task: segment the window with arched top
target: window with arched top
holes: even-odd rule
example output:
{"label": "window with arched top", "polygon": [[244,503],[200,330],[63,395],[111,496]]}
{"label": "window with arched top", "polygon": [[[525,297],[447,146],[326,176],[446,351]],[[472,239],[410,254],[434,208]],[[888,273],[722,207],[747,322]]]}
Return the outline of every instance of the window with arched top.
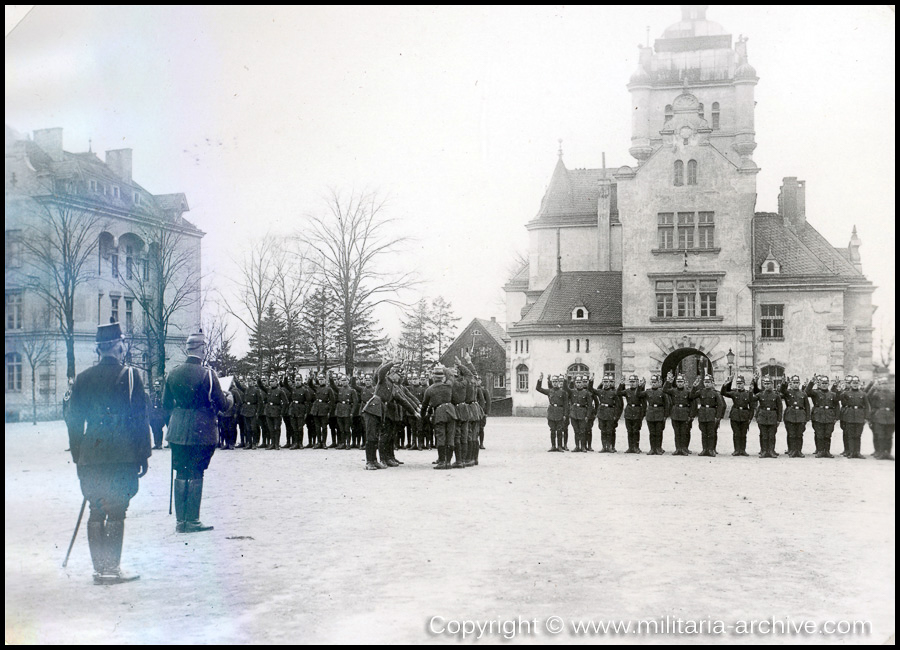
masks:
{"label": "window with arched top", "polygon": [[692,159],[688,161],[687,168],[687,185],[697,185],[697,177],[698,165],[697,161]]}
{"label": "window with arched top", "polygon": [[698,110],[698,114],[701,119],[705,119],[705,110],[704,105],[703,103],[699,103]]}
{"label": "window with arched top", "polygon": [[579,375],[589,375],[589,367],[584,364],[576,363],[569,366],[566,372],[567,377],[571,379]]}
{"label": "window with arched top", "polygon": [[664,122],[669,120],[673,118],[674,114],[672,105],[666,105],[664,111]]}
{"label": "window with arched top", "polygon": [[529,388],[529,371],[527,365],[521,364],[516,368],[517,386],[516,390],[519,392],[527,392]]}
{"label": "window with arched top", "polygon": [[712,104],[712,111],[711,115],[712,119],[712,129],[719,129],[720,117],[720,110],[718,101]]}
{"label": "window with arched top", "polygon": [[684,165],[683,161],[677,160],[674,163],[674,186],[684,186]]}
{"label": "window with arched top", "polygon": [[774,387],[778,387],[785,378],[785,370],[784,366],[770,363],[770,364],[763,366],[760,370],[761,377],[768,377],[772,379]]}

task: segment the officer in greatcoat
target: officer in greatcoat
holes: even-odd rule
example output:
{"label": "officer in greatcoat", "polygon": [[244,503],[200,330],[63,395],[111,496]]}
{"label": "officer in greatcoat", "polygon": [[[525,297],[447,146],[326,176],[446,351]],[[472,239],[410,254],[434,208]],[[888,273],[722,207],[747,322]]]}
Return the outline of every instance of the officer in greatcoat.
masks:
{"label": "officer in greatcoat", "polygon": [[98,364],[78,374],[73,385],[66,416],[70,450],[76,466],[82,492],[90,507],[87,528],[88,541],[94,569],[94,584],[116,584],[138,579],[137,575],[126,574],[120,567],[126,513],[130,500],[138,491],[138,479],[147,473],[151,453],[149,424],[147,414],[148,400],[139,375],[134,369],[123,365],[126,349],[119,323],[98,326],[96,337],[97,350],[101,357]]}
{"label": "officer in greatcoat", "polygon": [[425,391],[420,409],[420,416],[423,421],[431,412],[431,425],[438,452],[438,460],[433,469],[440,470],[449,470],[456,424],[456,411],[452,401],[452,391],[449,374],[444,372],[444,368],[440,366],[435,366],[432,371],[434,382]]}
{"label": "officer in greatcoat", "polygon": [[591,414],[594,395],[587,389],[587,382],[584,376],[578,375],[575,379],[575,389],[569,394],[569,416],[575,432],[575,448],[572,452],[587,452],[587,435],[588,421]]}
{"label": "officer in greatcoat", "polygon": [[629,380],[629,385],[626,389],[624,375],[618,390],[619,395],[625,402],[624,415],[627,433],[628,447],[625,453],[642,453],[640,449],[640,434],[644,413],[645,393],[644,389],[645,383],[644,379],[638,380],[637,375],[630,375]]}
{"label": "officer in greatcoat", "polygon": [[170,415],[170,422],[167,434],[167,440],[172,451],[172,466],[176,473],[174,481],[174,501],[176,513],[176,533],[191,533],[212,530],[213,526],[205,526],[199,520],[204,474],[216,449],[217,435],[216,413],[227,409],[233,400],[232,394],[222,391],[216,371],[202,364],[206,346],[205,337],[201,331],[188,337],[186,346],[187,356],[185,363],[175,369],[167,376],[163,397],[163,406]]}
{"label": "officer in greatcoat", "polygon": [[715,457],[717,453],[717,432],[719,424],[725,413],[725,403],[720,393],[714,389],[714,379],[712,375],[706,374],[703,381],[703,387],[696,392],[693,403],[693,413],[697,418],[699,427],[701,431],[702,450],[699,456]]}

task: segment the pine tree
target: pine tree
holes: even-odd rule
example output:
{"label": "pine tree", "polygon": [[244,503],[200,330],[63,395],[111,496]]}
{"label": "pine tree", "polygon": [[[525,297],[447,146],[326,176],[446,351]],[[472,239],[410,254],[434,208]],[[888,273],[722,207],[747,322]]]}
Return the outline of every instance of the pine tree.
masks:
{"label": "pine tree", "polygon": [[327,369],[330,362],[335,363],[338,355],[337,346],[338,332],[340,325],[335,307],[336,301],[333,294],[327,285],[320,285],[308,295],[304,303],[300,321],[300,325],[306,345],[314,358],[319,369]]}
{"label": "pine tree", "polygon": [[256,366],[263,375],[281,373],[286,369],[285,362],[285,344],[286,338],[284,324],[277,312],[274,305],[270,303],[267,308],[264,316],[259,325],[257,334],[250,337],[250,344],[251,352],[248,356],[254,359]]}
{"label": "pine tree", "polygon": [[453,312],[451,303],[444,300],[443,296],[438,296],[432,301],[431,310],[431,323],[436,354],[438,359],[442,357],[447,348],[452,342],[455,336],[456,328],[456,324],[460,319]]}
{"label": "pine tree", "polygon": [[425,360],[433,355],[435,348],[434,320],[433,315],[426,299],[422,298],[416,304],[402,324],[402,331],[399,343],[400,350],[405,359],[410,360],[417,372],[421,372],[425,364]]}

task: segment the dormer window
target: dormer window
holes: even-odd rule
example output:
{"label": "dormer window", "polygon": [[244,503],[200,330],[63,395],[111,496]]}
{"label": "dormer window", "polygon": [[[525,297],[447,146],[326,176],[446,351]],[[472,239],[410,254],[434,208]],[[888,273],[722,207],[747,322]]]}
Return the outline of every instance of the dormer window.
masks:
{"label": "dormer window", "polygon": [[583,306],[578,306],[573,309],[572,314],[572,320],[587,320],[589,315],[588,310]]}
{"label": "dormer window", "polygon": [[774,256],[770,246],[769,252],[761,267],[761,273],[764,275],[769,275],[780,274],[780,264]]}

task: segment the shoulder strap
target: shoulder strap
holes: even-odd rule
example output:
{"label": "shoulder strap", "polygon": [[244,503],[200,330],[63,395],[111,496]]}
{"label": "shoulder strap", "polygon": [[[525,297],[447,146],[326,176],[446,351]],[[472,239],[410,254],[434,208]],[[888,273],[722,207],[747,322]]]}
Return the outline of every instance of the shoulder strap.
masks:
{"label": "shoulder strap", "polygon": [[123,367],[118,376],[116,382],[117,384],[127,372],[128,374],[128,392],[129,404],[132,400],[133,389],[134,385],[134,381],[133,368],[129,366],[123,366]]}
{"label": "shoulder strap", "polygon": [[207,368],[207,373],[209,384],[208,399],[211,406],[212,404],[213,382],[213,372],[211,368]]}

